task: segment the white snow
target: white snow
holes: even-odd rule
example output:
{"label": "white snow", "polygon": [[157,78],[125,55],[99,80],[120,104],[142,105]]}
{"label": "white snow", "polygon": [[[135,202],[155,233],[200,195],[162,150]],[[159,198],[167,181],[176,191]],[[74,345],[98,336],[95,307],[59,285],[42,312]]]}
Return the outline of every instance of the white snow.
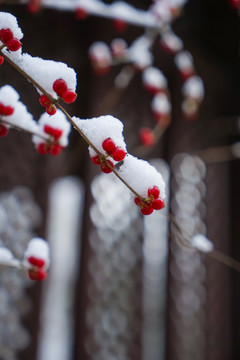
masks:
{"label": "white snow", "polygon": [[122,165],[119,170],[119,173],[128,184],[140,195],[146,198],[148,197],[148,189],[154,186],[158,186],[160,192],[160,196],[163,200],[166,196],[165,187],[165,183],[163,179],[161,174],[156,170],[156,168],[151,165],[147,161],[139,159],[133,156],[128,154],[125,158]]}
{"label": "white snow", "polygon": [[[5,12],[0,12],[0,29],[5,29],[9,28],[12,30],[14,37],[15,37],[19,40],[23,38],[23,34],[21,29],[18,24],[16,17],[9,13]],[[1,44],[2,44],[1,40],[0,43]]]}
{"label": "white snow", "polygon": [[30,240],[26,249],[24,253],[24,259],[26,262],[27,258],[28,258],[32,256],[45,261],[45,268],[47,268],[50,262],[50,251],[48,243],[43,239],[38,237],[35,237]]}
{"label": "white snow", "polygon": [[152,65],[153,60],[153,56],[149,48],[151,45],[151,43],[148,38],[144,35],[135,40],[129,48],[127,52],[130,60],[131,61],[136,64],[136,66],[142,69]]}
{"label": "white snow", "polygon": [[181,51],[175,56],[174,60],[177,67],[180,71],[188,70],[193,68],[193,59],[191,54],[187,51]]}
{"label": "white snow", "polygon": [[193,76],[189,78],[184,82],[184,84],[182,90],[184,96],[196,99],[200,101],[203,99],[204,95],[204,87],[203,82],[201,78],[197,76]]}
{"label": "white snow", "polygon": [[21,128],[29,131],[36,132],[38,131],[38,125],[35,121],[32,116],[28,111],[26,107],[23,103],[19,101],[19,95],[16,90],[9,85],[6,85],[0,88],[0,103],[1,103],[6,106],[12,106],[14,109],[13,115],[7,116],[2,115],[1,118],[5,121],[6,121],[11,125],[15,125]]}
{"label": "white snow", "polygon": [[[68,144],[68,137],[70,133],[71,129],[71,125],[64,114],[59,110],[58,109],[56,113],[55,114],[51,116],[46,113],[43,113],[40,118],[38,122],[40,130],[40,134],[44,135],[45,137],[46,133],[44,131],[44,126],[47,125],[51,126],[52,128],[59,129],[63,131],[61,136],[58,141],[58,142],[61,146],[66,147]],[[37,136],[33,136],[33,143],[37,145],[43,141],[42,138],[41,138]]]}
{"label": "white snow", "polygon": [[161,43],[168,48],[169,48],[170,51],[174,52],[174,53],[179,51],[182,50],[183,46],[183,41],[171,31],[166,31],[161,37]]}
{"label": "white snow", "polygon": [[157,113],[165,114],[169,114],[171,111],[171,105],[168,98],[165,94],[159,93],[161,94],[156,94],[153,99],[151,105],[152,110]]}
{"label": "white snow", "polygon": [[0,264],[9,265],[7,264],[11,265],[14,261],[14,257],[12,253],[8,248],[1,246],[0,249]]}
{"label": "white snow", "polygon": [[190,241],[191,245],[196,249],[200,251],[208,253],[209,252],[213,251],[214,247],[213,243],[205,236],[201,234],[197,234],[193,236],[193,237]]}
{"label": "white snow", "polygon": [[[39,57],[33,57],[25,52],[21,57],[21,58],[17,60],[17,65],[33,78],[37,82],[52,96],[56,98],[56,94],[53,90],[53,85],[54,81],[61,78],[66,81],[68,88],[74,91],[76,90],[76,83],[77,85],[76,75],[75,71],[64,63],[51,60],[45,60]],[[37,90],[41,95],[41,91],[37,89]]]}
{"label": "white snow", "polygon": [[[103,154],[105,153],[102,147],[102,142],[109,137],[115,142],[116,146],[119,146],[126,150],[126,146],[122,132],[123,132],[123,123],[118,119],[110,115],[105,115],[107,116],[102,116],[89,119],[80,119],[74,116],[73,119],[76,123],[76,124],[84,133],[98,150]],[[90,146],[89,151],[91,156],[95,156],[95,152]]]}
{"label": "white snow", "polygon": [[142,76],[143,82],[145,85],[149,85],[155,87],[159,89],[167,87],[167,80],[163,73],[158,68],[154,67],[148,67],[148,68],[144,70]]}
{"label": "white snow", "polygon": [[106,67],[106,66],[110,66],[112,63],[112,57],[111,52],[108,46],[108,45],[103,42],[99,41],[100,42],[95,42],[91,45],[89,49],[89,53],[90,59],[98,65]]}

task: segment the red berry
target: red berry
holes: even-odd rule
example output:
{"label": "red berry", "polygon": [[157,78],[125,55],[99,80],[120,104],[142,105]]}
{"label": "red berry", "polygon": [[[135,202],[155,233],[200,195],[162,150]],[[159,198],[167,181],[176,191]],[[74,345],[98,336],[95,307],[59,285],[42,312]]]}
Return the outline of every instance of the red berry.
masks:
{"label": "red berry", "polygon": [[39,101],[42,106],[47,107],[51,105],[51,101],[47,96],[43,94],[43,95],[40,96]]}
{"label": "red berry", "polygon": [[62,147],[58,144],[51,144],[49,148],[49,154],[55,156],[59,155],[62,149]]}
{"label": "red berry", "polygon": [[154,199],[158,199],[160,194],[160,191],[158,187],[157,186],[153,186],[153,187],[148,189],[148,196],[150,197],[152,195]]}
{"label": "red berry", "polygon": [[67,90],[63,92],[61,96],[63,100],[67,103],[73,103],[76,99],[77,95],[74,91],[67,89]]}
{"label": "red berry", "polygon": [[15,109],[11,106],[4,106],[3,108],[2,115],[9,116],[13,114],[14,110]]}
{"label": "red berry", "polygon": [[100,165],[101,164],[101,160],[99,155],[94,155],[96,156],[91,157],[92,162],[97,165]]}
{"label": "red berry", "polygon": [[152,146],[155,144],[155,136],[153,132],[150,128],[145,127],[140,130],[139,134],[141,142],[143,145],[151,147]]}
{"label": "red berry", "polygon": [[30,13],[36,13],[40,11],[41,7],[41,0],[30,0],[28,4],[27,8]]}
{"label": "red berry", "polygon": [[87,18],[88,14],[86,10],[82,7],[77,7],[75,11],[75,15],[76,19],[81,20],[83,20]]}
{"label": "red berry", "polygon": [[110,138],[105,139],[102,144],[102,146],[103,150],[104,150],[109,154],[110,154],[115,150],[116,146],[113,140],[109,137]]}
{"label": "red berry", "polygon": [[114,22],[114,27],[115,31],[117,31],[119,33],[123,33],[127,28],[127,23],[124,21],[120,19],[114,19],[113,24]]}
{"label": "red berry", "polygon": [[230,0],[230,3],[233,8],[237,10],[239,10],[240,8],[240,1],[238,0]]}
{"label": "red berry", "polygon": [[47,107],[46,108],[46,112],[50,115],[54,115],[56,113],[57,109],[55,105],[51,104]]}
{"label": "red berry", "polygon": [[60,78],[61,79],[57,79],[53,84],[53,90],[60,96],[62,96],[63,93],[68,90],[68,89],[66,81]]}
{"label": "red berry", "polygon": [[4,59],[1,55],[0,57],[0,65],[2,65],[4,61]]}
{"label": "red berry", "polygon": [[27,259],[29,263],[37,267],[41,268],[45,265],[45,261],[43,259],[34,257],[35,256],[31,256]]}
{"label": "red berry", "polygon": [[114,168],[114,164],[109,160],[105,160],[105,162],[100,165],[100,167],[102,171],[102,172],[107,173],[111,173],[112,171],[113,170],[109,167],[108,167],[107,163],[111,165],[112,167],[113,168]]}
{"label": "red berry", "polygon": [[137,196],[136,198],[135,196],[134,201],[137,206],[140,206],[141,202],[141,201]]}
{"label": "red berry", "polygon": [[4,29],[4,28],[0,30],[0,39],[3,43],[7,43],[9,41],[13,39],[13,33],[11,29],[9,28]]}
{"label": "red berry", "polygon": [[0,125],[0,137],[5,137],[8,133],[8,128],[5,126],[1,124]]}
{"label": "red berry", "polygon": [[52,128],[51,135],[55,138],[53,139],[57,140],[62,136],[63,130],[54,128]]}
{"label": "red berry", "polygon": [[6,44],[9,50],[14,52],[15,51],[19,50],[22,44],[21,43],[17,38],[14,38],[6,42]]}
{"label": "red berry", "polygon": [[117,146],[111,154],[111,157],[116,161],[121,161],[125,158],[126,154],[126,151],[122,148],[118,146]]}
{"label": "red berry", "polygon": [[153,209],[151,205],[148,205],[141,208],[141,213],[144,215],[150,215],[153,211]]}
{"label": "red berry", "polygon": [[32,269],[28,270],[28,275],[31,280],[43,281],[46,278],[47,274],[43,269],[35,270],[36,269]]}
{"label": "red berry", "polygon": [[40,143],[39,145],[38,143],[37,149],[38,153],[42,155],[46,155],[48,152],[48,145],[45,143]]}
{"label": "red berry", "polygon": [[153,209],[157,210],[161,210],[162,209],[165,207],[165,203],[164,202],[161,198],[158,198],[154,200],[152,204]]}

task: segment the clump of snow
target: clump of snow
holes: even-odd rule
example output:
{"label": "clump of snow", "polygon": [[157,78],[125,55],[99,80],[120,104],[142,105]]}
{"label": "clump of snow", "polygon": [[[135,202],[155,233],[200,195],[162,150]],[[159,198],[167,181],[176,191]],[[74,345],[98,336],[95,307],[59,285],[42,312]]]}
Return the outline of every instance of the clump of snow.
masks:
{"label": "clump of snow", "polygon": [[135,40],[129,48],[127,52],[128,52],[128,56],[130,61],[131,61],[140,69],[144,69],[147,67],[151,66],[153,61],[153,57],[151,52],[149,48],[151,44],[146,36],[143,35]]}
{"label": "clump of snow", "polygon": [[158,68],[154,67],[147,67],[149,68],[145,69],[142,75],[142,77],[143,83],[147,86],[151,86],[160,89],[167,87],[167,82],[166,78],[162,72]]}
{"label": "clump of snow", "polygon": [[153,99],[151,105],[151,109],[152,107],[153,112],[163,114],[169,114],[171,111],[171,105],[168,98],[165,94],[159,93],[161,94],[156,94]]}
{"label": "clump of snow", "polygon": [[193,236],[193,237],[190,241],[191,245],[196,249],[200,251],[208,253],[209,252],[213,251],[214,247],[213,243],[205,236],[201,234],[197,234]]}
{"label": "clump of snow", "polygon": [[32,256],[36,258],[41,259],[45,261],[45,267],[47,267],[49,265],[50,261],[50,251],[48,243],[43,239],[38,237],[35,237],[30,240],[26,249],[24,253],[24,260],[28,260],[27,259]]}
{"label": "clump of snow", "polygon": [[[57,111],[54,115],[50,116],[46,113],[42,114],[38,122],[39,128],[39,132],[42,136],[46,136],[44,129],[45,125],[49,125],[53,128],[62,130],[62,134],[60,138],[58,140],[59,146],[60,144],[63,148],[67,146],[69,141],[68,138],[71,130],[71,126],[65,115],[59,110],[57,110]],[[42,138],[36,135],[34,136],[33,137],[33,141],[35,145],[42,143]]]}
{"label": "clump of snow", "polygon": [[[37,82],[52,96],[56,98],[56,94],[53,90],[53,83],[58,79],[63,79],[67,84],[68,88],[74,91],[76,90],[76,83],[77,83],[75,71],[64,63],[51,60],[45,60],[39,57],[33,57],[25,52],[17,62],[17,65],[27,73]],[[37,89],[37,90],[41,95],[41,91]]]}
{"label": "clump of snow", "polygon": [[133,156],[128,154],[125,158],[122,165],[119,170],[119,173],[124,180],[140,195],[145,198],[149,197],[148,196],[148,189],[154,186],[158,187],[160,191],[160,196],[163,200],[166,196],[165,187],[165,183],[163,179],[161,174],[156,170],[156,168],[151,165],[147,161],[139,159]]}
{"label": "clump of snow", "polygon": [[7,265],[11,265],[14,261],[15,258],[14,257],[12,253],[8,248],[1,246],[0,249],[0,264]]}
{"label": "clump of snow", "polygon": [[[12,115],[5,116],[3,115],[1,116],[2,120],[7,122],[10,125],[14,125],[23,129],[26,130],[33,132],[37,132],[38,130],[38,126],[36,122],[34,120],[32,116],[28,111],[26,107],[23,103],[19,101],[19,95],[17,91],[9,85],[6,85],[0,88],[0,103],[6,106],[11,106],[14,110]],[[8,128],[9,126],[5,124]]]}
{"label": "clump of snow", "polygon": [[161,38],[161,44],[173,53],[175,53],[183,49],[183,41],[171,31],[168,31],[164,33]]}
{"label": "clump of snow", "polygon": [[[124,140],[123,134],[123,123],[118,119],[110,115],[105,115],[107,116],[102,116],[89,119],[80,119],[74,116],[73,119],[78,127],[79,127],[88,138],[99,151],[104,154],[105,152],[102,147],[102,144],[104,140],[110,137],[115,143],[116,146],[121,146],[126,152],[126,144]],[[89,146],[90,157],[96,155],[94,150]]]}
{"label": "clump of snow", "polygon": [[108,46],[108,45],[103,42],[99,41],[100,42],[95,42],[90,46],[89,51],[89,56],[91,60],[95,66],[103,67],[107,67],[111,66],[112,62],[112,57],[111,52]]}
{"label": "clump of snow", "polygon": [[172,14],[171,9],[168,2],[164,1],[159,1],[155,3],[150,7],[150,10],[154,17],[155,17],[159,20],[165,22],[170,22],[172,18]]}
{"label": "clump of snow", "polygon": [[[17,38],[19,40],[23,38],[23,34],[21,29],[18,24],[16,17],[9,13],[5,12],[0,12],[0,29],[5,29],[9,28],[12,30],[13,34],[13,36]],[[0,43],[1,44],[2,44],[1,40]]]}
{"label": "clump of snow", "polygon": [[181,51],[175,56],[174,60],[177,67],[180,71],[185,71],[193,68],[193,58],[191,54],[187,51]]}
{"label": "clump of snow", "polygon": [[113,56],[119,58],[124,56],[128,45],[127,44],[125,40],[121,38],[117,38],[113,40],[110,45],[111,51]]}
{"label": "clump of snow", "polygon": [[200,101],[203,99],[204,95],[204,87],[203,82],[201,78],[197,76],[192,76],[186,80],[183,86],[182,91],[184,96],[187,97],[193,98],[199,101]]}

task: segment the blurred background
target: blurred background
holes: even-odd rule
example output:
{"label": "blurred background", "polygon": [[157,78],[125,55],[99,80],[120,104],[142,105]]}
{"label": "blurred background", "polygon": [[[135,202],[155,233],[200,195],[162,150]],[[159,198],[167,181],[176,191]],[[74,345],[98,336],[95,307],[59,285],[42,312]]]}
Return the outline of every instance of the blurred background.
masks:
{"label": "blurred background", "polygon": [[[25,274],[18,274],[15,270],[3,269],[0,275],[0,360],[7,360],[189,360],[236,360],[240,358],[240,301],[239,272],[190,248],[181,245],[181,238],[200,233],[206,235],[218,250],[240,261],[239,181],[239,146],[231,147],[239,141],[240,90],[239,85],[239,15],[228,1],[189,0],[173,25],[174,32],[183,40],[185,49],[192,53],[197,73],[204,81],[205,97],[196,121],[186,121],[181,110],[181,94],[182,80],[174,64],[173,57],[162,50],[157,42],[153,49],[156,64],[167,77],[172,103],[172,121],[155,147],[146,150],[140,146],[138,132],[142,126],[154,127],[155,122],[150,108],[151,96],[143,88],[140,73],[136,73],[129,85],[124,91],[116,92],[113,82],[121,67],[117,66],[103,76],[94,75],[88,56],[88,49],[95,40],[109,43],[118,36],[111,20],[91,16],[79,22],[71,12],[44,8],[36,14],[29,13],[26,4],[3,0],[0,4],[0,9],[16,16],[24,34],[23,51],[35,56],[64,62],[77,71],[77,102],[66,107],[70,114],[84,119],[109,113],[124,122],[124,133],[129,152],[150,161],[162,174],[166,182],[168,194],[167,206],[161,213],[142,218],[137,207],[130,201],[128,192],[113,176],[99,173],[98,168],[91,163],[86,145],[76,132],[72,131],[70,146],[57,157],[41,156],[34,149],[30,137],[14,130],[0,140],[0,238],[2,243],[11,248],[15,255],[21,257],[27,242],[35,233],[47,239],[52,249],[52,263],[48,278],[43,284],[30,283]],[[34,88],[5,62],[0,68],[0,86],[10,84],[19,92],[22,101],[37,120],[43,111]],[[122,37],[130,44],[144,30],[129,25]],[[152,2],[145,0],[128,0],[127,3],[146,10]],[[170,213],[174,218],[175,227],[168,220]]]}

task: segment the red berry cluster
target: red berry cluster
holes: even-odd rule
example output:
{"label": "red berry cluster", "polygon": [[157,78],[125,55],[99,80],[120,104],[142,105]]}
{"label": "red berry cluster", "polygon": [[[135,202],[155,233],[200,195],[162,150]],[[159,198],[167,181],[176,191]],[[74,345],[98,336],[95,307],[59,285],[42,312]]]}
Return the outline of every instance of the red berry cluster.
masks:
{"label": "red berry cluster", "polygon": [[125,158],[126,154],[126,152],[122,147],[118,146],[116,146],[115,142],[109,137],[103,141],[102,146],[103,150],[105,150],[108,155],[112,157],[115,161],[121,161]]}
{"label": "red berry cluster", "polygon": [[68,88],[66,81],[62,79],[57,79],[53,84],[53,89],[57,94],[60,97],[67,103],[73,103],[76,99],[77,95],[75,92]]}
{"label": "red berry cluster", "polygon": [[31,256],[27,258],[28,263],[33,266],[32,267],[32,268],[28,270],[28,275],[31,280],[43,281],[46,278],[47,274],[44,268],[45,264],[45,262],[43,259],[34,257],[35,256]]}
{"label": "red berry cluster", "polygon": [[148,198],[142,200],[137,197],[136,196],[134,200],[136,205],[139,206],[143,215],[150,215],[153,211],[154,210],[160,210],[164,208],[165,207],[165,203],[164,202],[160,196],[160,191],[158,187],[157,186],[153,186],[153,187],[148,189]]}
{"label": "red berry cluster", "polygon": [[107,155],[101,155],[103,156],[96,155],[91,158],[92,162],[97,165],[100,165],[101,170],[105,173],[109,173],[113,171],[112,170],[108,165],[110,165],[113,169],[114,167],[114,163],[110,160],[106,159],[107,156],[111,156],[114,160],[118,162],[123,160],[124,159],[126,155],[126,151],[121,147],[120,146],[116,146],[115,142],[109,137],[103,141],[102,146],[103,150],[106,151]]}
{"label": "red berry cluster", "polygon": [[54,115],[56,113],[57,109],[55,105],[51,103],[51,101],[47,96],[43,94],[43,95],[40,96],[39,100],[40,104],[46,108],[46,112],[50,115]]}
{"label": "red berry cluster", "polygon": [[44,128],[44,132],[52,137],[53,141],[54,142],[43,142],[39,144],[38,145],[37,149],[38,153],[44,155],[49,154],[55,156],[59,154],[63,148],[58,142],[62,134],[62,130],[60,129],[54,128],[48,125],[45,125]]}
{"label": "red berry cluster", "polygon": [[107,173],[111,173],[112,171],[112,169],[107,165],[110,165],[113,169],[114,167],[114,166],[113,162],[107,159],[103,156],[96,155],[92,157],[91,158],[92,162],[96,165],[100,165],[100,168],[102,172]]}
{"label": "red berry cluster", "polygon": [[22,44],[21,43],[16,37],[14,37],[12,30],[9,28],[3,28],[1,29],[0,30],[0,39],[2,42],[2,43],[6,45],[10,51],[15,51],[19,50]]}

